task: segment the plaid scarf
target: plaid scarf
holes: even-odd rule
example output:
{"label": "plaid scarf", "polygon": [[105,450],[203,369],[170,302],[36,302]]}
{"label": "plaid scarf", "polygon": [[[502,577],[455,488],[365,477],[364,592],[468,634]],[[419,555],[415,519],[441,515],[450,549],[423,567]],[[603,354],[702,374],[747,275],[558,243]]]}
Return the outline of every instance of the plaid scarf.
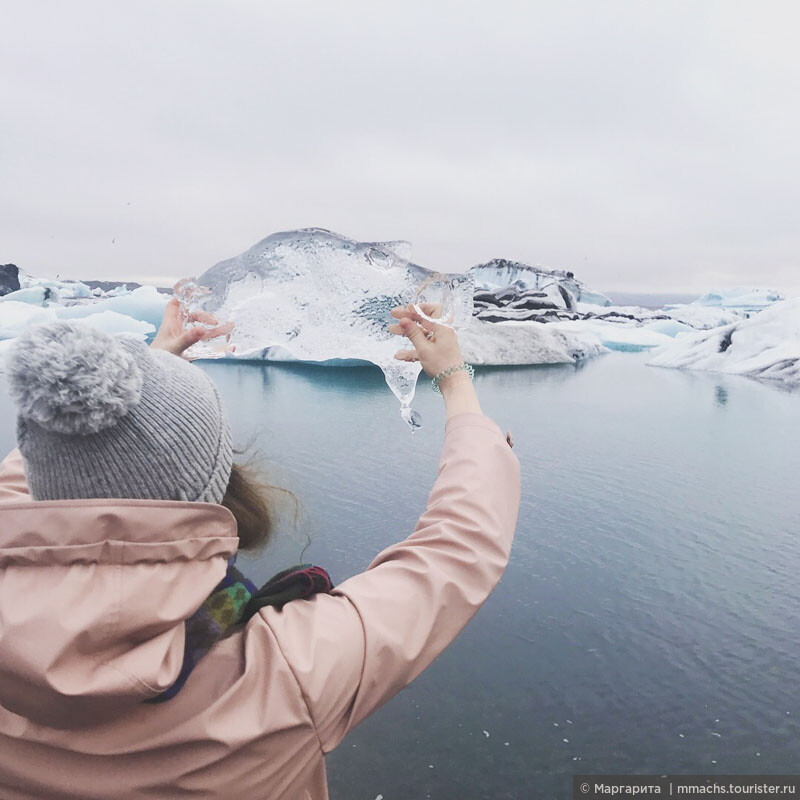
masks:
{"label": "plaid scarf", "polygon": [[325,569],[308,564],[297,565],[278,573],[259,589],[234,566],[236,559],[235,554],[228,562],[226,575],[198,610],[185,621],[186,632],[183,665],[178,677],[170,687],[158,695],[143,702],[158,703],[171,699],[180,691],[195,666],[217,641],[225,637],[234,626],[244,624],[263,606],[273,606],[280,608],[291,600],[306,598],[320,592],[327,593],[334,587]]}

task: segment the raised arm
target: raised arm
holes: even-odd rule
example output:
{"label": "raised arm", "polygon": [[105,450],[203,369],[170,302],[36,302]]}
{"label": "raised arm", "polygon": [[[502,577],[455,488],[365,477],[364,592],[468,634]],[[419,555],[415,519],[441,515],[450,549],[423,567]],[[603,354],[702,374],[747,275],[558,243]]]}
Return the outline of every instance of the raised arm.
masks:
{"label": "raised arm", "polygon": [[[441,379],[441,390],[446,404],[447,420],[437,476],[424,511],[410,536],[380,553],[365,571],[340,584],[331,594],[286,604],[281,612],[271,607],[258,612],[278,645],[303,694],[323,751],[333,750],[347,732],[418,676],[456,637],[495,587],[507,564],[520,505],[520,463],[497,423],[482,414],[469,374],[460,369]],[[454,330],[423,319],[410,307],[391,311],[399,321],[388,330],[408,337],[415,349],[397,352],[396,358],[420,361],[430,377],[463,362]],[[422,311],[438,315],[439,309],[429,305]]]}
{"label": "raised arm", "polygon": [[448,419],[438,473],[425,510],[410,536],[380,553],[366,571],[340,584],[331,595],[317,595],[313,600],[288,603],[280,612],[270,608],[259,613],[272,631],[304,694],[324,752],[332,750],[347,732],[412,681],[453,641],[495,587],[507,564],[520,504],[520,464],[496,422],[478,413],[461,413]]}

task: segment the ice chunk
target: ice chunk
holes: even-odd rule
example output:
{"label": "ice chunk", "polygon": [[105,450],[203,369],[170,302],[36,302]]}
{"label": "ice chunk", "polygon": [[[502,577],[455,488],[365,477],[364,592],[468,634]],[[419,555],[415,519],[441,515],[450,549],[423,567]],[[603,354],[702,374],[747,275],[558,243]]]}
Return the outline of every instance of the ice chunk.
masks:
{"label": "ice chunk", "polygon": [[41,286],[30,286],[7,294],[0,299],[0,302],[6,302],[10,301],[27,303],[40,306],[45,306],[48,301],[58,301],[58,295],[51,289]]}
{"label": "ice chunk", "polygon": [[99,329],[110,335],[117,335],[122,334],[133,335],[143,340],[150,334],[155,333],[156,328],[151,324],[111,310],[105,310],[98,313],[91,314],[76,321],[86,324]]}
{"label": "ice chunk", "polygon": [[56,309],[45,308],[25,302],[4,299],[0,303],[0,340],[11,339],[21,334],[29,325],[49,322],[56,318]]}
{"label": "ice chunk", "polygon": [[[406,362],[393,358],[396,350],[410,348],[407,340],[389,333],[386,328],[393,320],[389,312],[393,306],[427,302],[442,303],[442,322],[459,329],[471,322],[474,281],[472,274],[438,274],[407,261],[399,252],[404,243],[358,242],[326,230],[314,228],[273,234],[238,256],[219,263],[198,278],[196,282],[212,291],[204,308],[217,316],[221,322],[233,321],[236,325],[230,341],[238,358],[264,354],[267,348],[279,346],[301,361],[323,362],[332,359],[358,359],[379,365],[389,386],[401,403],[401,413],[412,429],[419,424],[419,417],[410,407],[421,365],[417,362]],[[202,342],[193,354],[218,358],[222,353]]]}
{"label": "ice chunk", "polygon": [[74,319],[88,316],[108,310],[148,323],[156,328],[160,325],[169,297],[152,286],[141,286],[133,291],[125,294],[79,305],[69,306],[58,311],[58,317],[62,319]]}
{"label": "ice chunk", "polygon": [[577,332],[589,332],[595,335],[607,349],[631,352],[637,352],[662,345],[672,340],[670,336],[644,326],[639,325],[636,321],[626,323],[597,320],[579,320],[575,321],[554,323],[563,330]]}
{"label": "ice chunk", "polygon": [[716,371],[765,378],[776,378],[792,383],[800,383],[800,298],[778,302],[750,318],[708,331],[680,334],[673,342],[657,351],[648,363],[657,366]]}
{"label": "ice chunk", "polygon": [[655,320],[642,326],[648,330],[674,338],[677,334],[694,330],[690,325],[671,318],[662,320]]}

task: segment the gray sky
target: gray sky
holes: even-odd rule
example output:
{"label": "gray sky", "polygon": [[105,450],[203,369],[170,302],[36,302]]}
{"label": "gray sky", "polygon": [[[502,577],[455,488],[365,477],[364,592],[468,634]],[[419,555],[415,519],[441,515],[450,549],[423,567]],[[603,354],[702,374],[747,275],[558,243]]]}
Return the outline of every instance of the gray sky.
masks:
{"label": "gray sky", "polygon": [[160,281],[198,273],[276,231],[316,225],[362,240],[409,239],[414,260],[430,268],[458,271],[496,256],[568,270],[599,290],[699,291],[735,284],[770,285],[800,294],[800,60],[796,42],[800,9],[798,2],[554,0],[550,2],[442,2],[183,0],[113,2],[0,2],[0,263],[11,261],[34,274]]}

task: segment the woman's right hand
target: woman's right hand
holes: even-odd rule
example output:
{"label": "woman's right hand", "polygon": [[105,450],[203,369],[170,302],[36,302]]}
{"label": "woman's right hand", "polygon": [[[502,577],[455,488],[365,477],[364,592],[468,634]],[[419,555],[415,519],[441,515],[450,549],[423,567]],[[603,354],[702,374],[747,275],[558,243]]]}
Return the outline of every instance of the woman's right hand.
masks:
{"label": "woman's right hand", "polygon": [[[464,361],[460,351],[456,333],[451,327],[431,322],[422,317],[410,303],[407,307],[398,306],[392,309],[391,313],[399,322],[387,326],[390,333],[407,336],[414,349],[399,350],[394,357],[405,361],[419,361],[427,375],[433,377],[443,370],[459,364]],[[428,317],[441,317],[441,305],[433,303],[421,303],[420,308]]]}
{"label": "woman's right hand", "polygon": [[[410,305],[406,308],[400,307],[392,308],[391,313],[399,322],[388,326],[390,333],[407,336],[413,346],[412,350],[400,350],[394,356],[400,360],[420,361],[424,371],[432,378],[444,369],[461,364],[464,360],[459,347],[456,332],[450,327],[426,320]],[[468,373],[463,370],[457,370],[440,381],[440,389],[445,403],[447,420],[460,413],[482,413],[474,387]],[[439,304],[423,303],[419,306],[427,317],[442,316]]]}

